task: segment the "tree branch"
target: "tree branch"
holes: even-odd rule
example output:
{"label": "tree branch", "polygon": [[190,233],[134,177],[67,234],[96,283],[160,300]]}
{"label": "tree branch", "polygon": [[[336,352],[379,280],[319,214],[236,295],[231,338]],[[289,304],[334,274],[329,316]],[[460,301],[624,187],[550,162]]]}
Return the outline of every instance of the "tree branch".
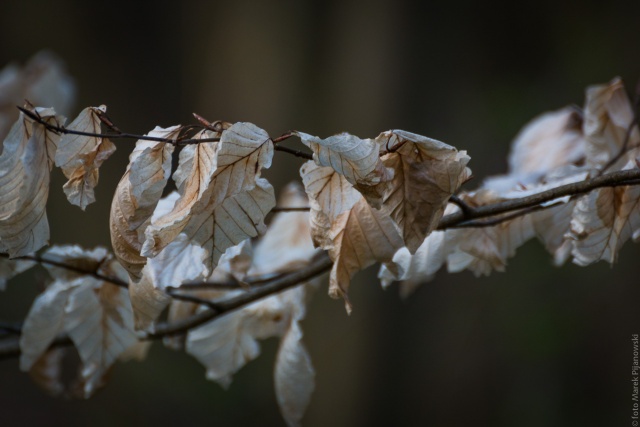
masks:
{"label": "tree branch", "polygon": [[[475,207],[449,214],[441,219],[437,229],[442,230],[457,227],[482,227],[496,225],[503,221],[541,209],[540,204],[562,197],[580,195],[598,188],[640,184],[640,168],[610,173],[586,180],[561,186],[528,196],[516,199],[512,199],[484,206]],[[183,320],[173,323],[159,323],[154,331],[143,338],[149,340],[184,333],[191,329],[213,320],[231,311],[239,309],[256,301],[294,287],[330,270],[333,264],[325,252],[307,266],[299,270],[267,280],[259,280],[261,285],[235,297],[220,301],[195,300],[191,297],[183,294],[170,293],[174,297],[208,305],[210,309]],[[89,271],[37,256],[25,256],[16,259],[25,259],[52,265],[95,277],[122,286],[128,285],[116,279],[101,275],[97,272]],[[19,344],[15,336],[0,340],[0,358],[17,357],[20,353]],[[55,339],[52,346],[70,345],[71,341],[66,337],[62,336]],[[183,289],[204,288],[206,283],[183,284]],[[12,324],[11,328],[15,331],[19,330],[19,325]],[[512,215],[490,219],[495,216],[508,213]],[[227,286],[230,284],[222,283],[213,286]],[[488,219],[482,222],[474,221],[480,219]]]}
{"label": "tree branch", "polygon": [[590,179],[553,188],[536,194],[516,199],[512,199],[484,206],[475,207],[465,213],[460,211],[444,216],[440,221],[437,229],[442,230],[454,227],[466,220],[474,219],[487,218],[497,215],[522,209],[531,207],[563,197],[583,194],[598,188],[627,185],[636,185],[636,180],[640,179],[640,169],[634,169],[630,170],[617,171]]}

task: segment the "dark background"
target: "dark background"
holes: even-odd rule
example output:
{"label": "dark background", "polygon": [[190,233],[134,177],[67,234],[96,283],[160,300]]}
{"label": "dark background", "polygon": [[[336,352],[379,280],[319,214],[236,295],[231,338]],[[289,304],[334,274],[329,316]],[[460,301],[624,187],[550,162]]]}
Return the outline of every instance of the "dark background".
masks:
{"label": "dark background", "polygon": [[[366,138],[395,127],[437,138],[469,152],[476,185],[487,175],[505,172],[509,143],[520,128],[537,114],[572,103],[583,104],[585,86],[608,81],[619,74],[632,88],[640,75],[640,1],[495,3],[479,2],[326,1],[128,2],[57,1],[53,2],[2,1],[0,5],[0,64],[24,60],[45,47],[62,56],[77,84],[78,98],[72,117],[85,106],[107,104],[111,118],[124,130],[141,134],[156,126],[193,123],[192,111],[212,120],[251,121],[275,136],[293,128],[324,137],[344,130]],[[485,278],[442,272],[405,302],[398,297],[396,288],[383,292],[370,269],[352,287],[353,316],[347,318],[341,302],[328,299],[325,287],[314,296],[304,328],[305,340],[317,371],[317,387],[304,421],[307,426],[419,425],[424,426],[630,426],[631,406],[631,333],[640,333],[638,247],[628,243],[614,268],[602,263],[582,269],[570,264],[558,269],[536,241],[522,247],[505,272]],[[115,367],[109,386],[88,401],[66,401],[45,396],[18,367],[17,360],[0,361],[0,426],[107,425],[282,425],[273,390],[272,369],[278,341],[267,340],[261,357],[241,371],[228,391],[204,379],[204,369],[190,356],[170,351],[155,343],[146,362],[126,362]],[[48,204],[53,243],[79,243],[85,246],[109,245],[108,216],[112,193],[126,166],[130,143],[121,140],[116,154],[102,167],[96,202],[84,213],[65,202],[60,171],[55,171]],[[38,289],[37,277],[28,274],[14,281],[0,297],[0,319],[15,320],[23,317]],[[279,153],[266,175],[278,188],[297,177],[299,162]]]}

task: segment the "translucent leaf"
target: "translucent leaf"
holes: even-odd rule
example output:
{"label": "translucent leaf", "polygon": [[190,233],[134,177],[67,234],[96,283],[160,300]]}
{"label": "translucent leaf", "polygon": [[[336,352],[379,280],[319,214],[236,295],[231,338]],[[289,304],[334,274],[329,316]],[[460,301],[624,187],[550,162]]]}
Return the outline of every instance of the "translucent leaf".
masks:
{"label": "translucent leaf", "polygon": [[77,278],[70,281],[58,280],[49,285],[46,290],[35,299],[25,320],[20,338],[21,355],[20,360],[20,370],[29,371],[32,367],[45,352],[58,334],[62,333],[66,306],[69,298],[74,288],[85,283],[83,278]]}
{"label": "translucent leaf", "polygon": [[126,289],[109,284],[103,284],[99,287],[87,286],[77,287],[71,295],[65,308],[64,329],[75,345],[83,362],[83,368],[81,374],[84,381],[84,397],[88,398],[96,389],[103,385],[105,375],[118,356],[138,341],[133,329],[133,317],[131,307]]}
{"label": "translucent leaf", "polygon": [[62,361],[64,354],[64,349],[58,348],[53,348],[45,352],[29,370],[29,375],[34,382],[42,389],[52,396],[59,396],[64,392],[65,386],[62,380]]}
{"label": "translucent leaf", "polygon": [[308,161],[301,170],[306,191],[309,197],[312,210],[312,233],[317,244],[329,251],[329,255],[334,263],[330,276],[330,295],[335,298],[341,297],[345,299],[347,311],[350,312],[351,308],[347,293],[351,278],[357,272],[375,263],[391,261],[395,252],[405,245],[392,219],[380,210],[373,209],[357,190],[348,184],[342,175],[335,179],[331,174],[338,175],[333,169],[320,167]]}
{"label": "translucent leaf", "polygon": [[[314,247],[311,237],[308,212],[291,211],[277,213],[272,220],[267,232],[255,247],[251,274],[263,277],[296,270],[305,266],[318,251]],[[309,203],[306,194],[299,184],[291,183],[284,190],[279,198],[278,206],[287,208],[306,207]]]}
{"label": "translucent leaf", "polygon": [[[450,229],[446,231],[447,264],[449,272],[458,272],[469,268],[476,276],[488,275],[494,270],[501,272],[505,270],[508,258],[513,257],[517,248],[536,235],[530,215],[526,215],[502,222],[494,226],[471,228]],[[505,199],[489,190],[480,190],[473,194],[465,194],[461,195],[464,201],[473,207],[498,202]]]}
{"label": "translucent leaf", "polygon": [[222,133],[221,140],[215,147],[212,160],[206,163],[207,167],[201,175],[210,177],[209,181],[198,184],[199,189],[198,196],[188,210],[182,209],[183,193],[172,211],[152,223],[145,232],[146,238],[141,254],[151,257],[155,256],[182,232],[190,242],[204,249],[204,254],[200,257],[205,267],[205,276],[209,275],[227,249],[264,232],[264,217],[275,205],[273,187],[264,179],[260,177],[261,169],[270,166],[273,153],[273,144],[266,132],[249,123],[236,123]]}
{"label": "translucent leaf", "polygon": [[392,218],[398,226],[406,246],[413,254],[428,235],[437,225],[443,213],[450,196],[472,175],[466,165],[470,159],[465,152],[459,152],[453,147],[439,141],[404,131],[392,130],[381,134],[377,139],[390,152],[382,157],[384,166],[394,171],[393,180],[385,184],[382,212]]}
{"label": "translucent leaf", "polygon": [[274,370],[274,381],[277,400],[282,414],[288,426],[299,426],[302,418],[311,398],[315,385],[315,372],[311,362],[311,359],[302,342],[302,332],[297,321],[293,321],[281,341]]}
{"label": "translucent leaf", "polygon": [[392,172],[386,169],[380,159],[380,146],[378,141],[370,139],[362,139],[347,133],[338,134],[325,139],[321,139],[298,131],[296,135],[301,139],[303,143],[311,148],[313,152],[313,158],[317,165],[330,167],[345,177],[347,181],[360,190],[374,206],[379,207],[381,196],[380,192],[375,190],[375,185],[392,179]]}
{"label": "translucent leaf", "polygon": [[[78,206],[84,210],[87,206],[95,201],[94,189],[98,182],[99,174],[99,168],[105,160],[109,158],[115,151],[117,147],[110,141],[104,138],[82,135],[66,134],[61,137],[55,156],[56,166],[60,167],[68,180],[64,185],[63,189],[70,203]],[[67,129],[89,133],[101,133],[101,122],[98,115],[106,112],[106,106],[85,108],[75,120],[67,126]]]}
{"label": "translucent leaf", "polygon": [[[587,140],[586,152],[589,165],[601,167],[605,165],[621,151],[627,131],[634,121],[633,109],[620,78],[616,78],[608,84],[592,86],[587,89],[585,107],[584,133]],[[640,143],[640,133],[635,125],[627,144],[627,148],[637,147]]]}
{"label": "translucent leaf", "polygon": [[575,107],[566,107],[560,110],[545,113],[537,117],[527,124],[519,133],[512,144],[509,159],[509,173],[521,177],[522,184],[527,184],[531,181],[526,176],[531,174],[536,179],[562,166],[576,163],[584,159],[586,143],[582,131],[582,125],[583,121],[581,113]]}
{"label": "translucent leaf", "polygon": [[[12,257],[21,256],[36,251],[48,243],[49,235],[49,228],[46,213],[46,204],[48,196],[50,173],[59,136],[48,130],[22,113],[19,119],[13,126],[4,142],[4,148],[0,158],[0,252],[7,253]],[[40,115],[45,122],[55,124],[64,122],[63,118],[55,115],[53,109],[35,108],[35,113]]]}
{"label": "translucent leaf", "polygon": [[613,263],[617,260],[618,251],[629,238],[640,232],[640,187],[635,186],[614,187],[600,188],[580,198],[577,202],[571,222],[571,231],[570,236],[574,241],[572,253],[575,263],[581,265],[588,265],[599,260],[603,260]]}
{"label": "translucent leaf", "polygon": [[407,248],[402,248],[395,253],[391,263],[383,264],[378,275],[381,281],[382,287],[389,287],[393,281],[403,281],[400,285],[400,293],[403,298],[408,297],[420,284],[432,280],[436,273],[444,264],[448,255],[445,245],[446,240],[444,231],[433,231],[425,240],[413,256]]}
{"label": "translucent leaf", "polygon": [[[139,279],[142,269],[147,259],[139,254],[144,242],[144,232],[151,219],[171,172],[171,162],[174,145],[158,142],[139,140],[129,158],[129,164],[125,173],[118,184],[111,206],[110,225],[112,246],[116,256],[134,279]],[[157,127],[147,135],[163,138],[175,138],[181,129],[180,125],[165,129]]]}

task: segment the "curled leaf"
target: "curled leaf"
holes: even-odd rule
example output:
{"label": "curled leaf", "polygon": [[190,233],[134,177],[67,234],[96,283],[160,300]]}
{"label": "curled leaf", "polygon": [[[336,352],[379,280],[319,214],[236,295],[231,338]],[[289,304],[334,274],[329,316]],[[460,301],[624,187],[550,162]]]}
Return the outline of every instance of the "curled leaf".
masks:
{"label": "curled leaf", "polygon": [[343,133],[323,139],[300,132],[295,132],[301,141],[312,149],[314,161],[317,165],[331,167],[362,193],[374,206],[379,207],[381,196],[380,192],[375,190],[375,186],[392,178],[392,172],[385,167],[380,159],[380,146],[378,141],[370,139],[361,139],[356,136],[347,133]]}
{"label": "curled leaf", "polygon": [[[3,144],[3,150],[0,156],[0,252],[7,253],[12,257],[21,256],[36,251],[48,243],[49,235],[49,227],[46,214],[46,210],[51,170],[59,136],[21,112],[19,119],[13,126]],[[34,113],[39,115],[46,123],[56,124],[64,122],[64,118],[56,115],[53,109],[35,108]]]}
{"label": "curled leaf", "polygon": [[377,139],[390,152],[382,157],[384,166],[394,171],[393,178],[390,182],[386,183],[381,211],[393,219],[399,228],[406,247],[414,254],[429,233],[434,230],[442,216],[448,200],[471,175],[471,171],[466,166],[470,159],[464,151],[460,152],[450,145],[423,136],[400,130],[393,130],[382,133]]}
{"label": "curled leaf", "polygon": [[[118,259],[134,279],[139,279],[141,270],[147,260],[139,254],[144,242],[144,232],[149,223],[167,182],[171,171],[171,157],[174,149],[173,145],[162,142],[139,140],[129,158],[129,164],[117,187],[111,206],[110,225],[111,239],[115,254]],[[147,135],[164,138],[175,138],[181,129],[180,125],[165,129],[157,127]]]}
{"label": "curled leaf", "polygon": [[[64,185],[63,189],[70,203],[78,206],[84,210],[87,206],[95,201],[94,189],[98,182],[100,165],[115,152],[116,148],[114,144],[107,139],[99,137],[73,134],[66,134],[61,137],[55,156],[56,166],[60,167],[68,180]],[[75,120],[67,126],[67,129],[88,133],[99,134],[101,130],[101,122],[98,116],[106,112],[106,106],[85,108]]]}

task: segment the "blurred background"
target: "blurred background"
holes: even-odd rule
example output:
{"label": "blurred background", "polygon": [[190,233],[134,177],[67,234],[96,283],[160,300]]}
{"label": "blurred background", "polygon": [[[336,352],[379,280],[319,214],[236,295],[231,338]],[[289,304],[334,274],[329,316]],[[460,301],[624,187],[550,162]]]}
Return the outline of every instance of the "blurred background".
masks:
{"label": "blurred background", "polygon": [[[490,3],[483,2],[325,1],[272,1],[94,2],[65,0],[34,2],[5,0],[0,3],[0,66],[15,61],[20,65],[41,49],[51,49],[63,59],[77,86],[77,101],[68,113],[72,119],[84,106],[107,104],[111,118],[123,130],[142,134],[156,126],[193,123],[192,111],[212,120],[251,121],[276,136],[292,128],[323,137],[345,131],[367,138],[394,127],[426,135],[469,151],[475,180],[467,185],[470,190],[489,175],[505,172],[510,141],[527,121],[545,111],[583,102],[585,86],[621,76],[632,89],[640,76],[639,1]],[[631,333],[640,333],[639,248],[629,242],[613,269],[602,263],[582,269],[570,264],[555,269],[539,243],[532,241],[519,250],[505,272],[485,278],[442,272],[404,302],[395,288],[383,292],[372,268],[358,276],[350,291],[355,312],[347,318],[341,301],[329,300],[324,287],[315,295],[304,323],[305,341],[316,369],[316,389],[303,423],[308,426],[600,426],[628,425],[631,414]],[[137,425],[282,425],[273,389],[272,370],[278,340],[266,340],[261,357],[240,371],[228,391],[204,379],[204,370],[195,359],[154,343],[147,361],[117,364],[107,387],[88,401],[55,399],[43,394],[18,367],[17,360],[0,361],[0,426]],[[120,141],[115,155],[101,168],[97,200],[85,213],[67,203],[61,188],[65,180],[56,168],[51,188],[48,209],[54,244],[109,245],[108,216],[113,191],[126,166],[132,142]],[[0,296],[0,320],[22,319],[41,286],[37,272],[17,277]],[[300,161],[280,153],[265,176],[278,188],[297,178]]]}

